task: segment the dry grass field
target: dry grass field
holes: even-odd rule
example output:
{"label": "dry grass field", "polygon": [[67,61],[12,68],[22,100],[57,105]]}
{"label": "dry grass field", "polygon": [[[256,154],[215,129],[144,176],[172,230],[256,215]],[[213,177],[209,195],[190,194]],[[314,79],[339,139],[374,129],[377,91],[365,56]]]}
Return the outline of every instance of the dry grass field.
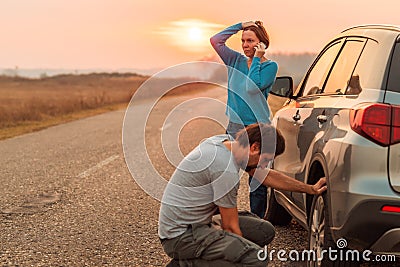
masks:
{"label": "dry grass field", "polygon": [[89,75],[66,75],[40,79],[31,79],[15,77],[0,77],[0,128],[15,126],[28,121],[40,121],[52,117],[63,115],[74,112],[101,107],[113,104],[128,102],[132,93],[133,89],[138,87],[145,79],[143,76],[125,76],[98,74],[91,74]]}
{"label": "dry grass field", "polygon": [[[126,107],[132,96],[144,81],[150,77],[133,74],[105,73],[94,73],[83,75],[61,75],[37,79],[32,79],[17,77],[0,76],[0,140],[21,134],[34,131],[68,121]],[[205,84],[189,84],[178,87],[166,95],[167,97],[200,89],[199,86],[210,86]],[[177,79],[160,79],[156,84],[176,84]],[[150,95],[157,93],[156,87],[147,94]],[[188,79],[180,79],[179,82],[184,82]]]}

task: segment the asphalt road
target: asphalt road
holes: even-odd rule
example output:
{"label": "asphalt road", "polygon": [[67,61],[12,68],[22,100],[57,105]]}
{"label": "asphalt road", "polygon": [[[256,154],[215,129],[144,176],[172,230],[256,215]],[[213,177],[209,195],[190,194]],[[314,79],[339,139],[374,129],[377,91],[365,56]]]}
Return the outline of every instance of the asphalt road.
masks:
{"label": "asphalt road", "polygon": [[[53,127],[38,132],[0,141],[0,266],[165,266],[169,258],[163,253],[157,237],[157,225],[159,202],[144,192],[131,176],[126,165],[122,149],[122,126],[125,110],[100,115]],[[163,101],[153,109],[146,130],[149,148],[148,152],[159,172],[167,178],[173,171],[173,165],[159,160],[162,150],[159,138],[166,111],[189,99],[194,96],[184,96]],[[181,137],[179,142],[186,153],[206,136],[223,131],[222,127],[212,122],[215,131],[203,127],[192,134],[191,127],[202,125],[201,121],[196,120],[181,131],[190,138]],[[224,95],[221,91],[215,90],[210,93],[219,96]],[[140,105],[148,105],[145,101]]]}
{"label": "asphalt road", "polygon": [[[0,266],[165,266],[169,260],[162,250],[157,235],[157,225],[159,201],[145,193],[129,172],[124,157],[122,146],[122,127],[125,110],[121,110],[100,115],[53,127],[38,132],[0,141]],[[167,180],[173,171],[176,153],[168,159],[163,153],[170,143],[176,143],[182,154],[186,154],[204,138],[224,132],[223,126],[212,120],[205,118],[199,118],[180,124],[176,118],[167,116],[176,112],[179,118],[195,117],[206,114],[223,114],[223,110],[202,99],[192,102],[183,102],[195,98],[205,96],[225,101],[225,90],[216,89],[210,91],[178,97],[168,98],[160,102],[153,108],[145,126],[147,154],[158,173]],[[306,244],[306,232],[294,222],[286,227],[277,227],[277,236],[269,248],[277,250],[305,249]],[[243,177],[239,199],[239,209],[248,209],[246,177]],[[269,266],[303,266],[305,263],[281,262],[276,259]],[[152,104],[144,101],[136,104],[140,107]],[[140,163],[143,151],[138,151],[137,159]],[[179,138],[176,137],[173,130],[179,128]],[[139,172],[146,174],[149,170],[142,168]],[[138,117],[146,115],[137,113]]]}

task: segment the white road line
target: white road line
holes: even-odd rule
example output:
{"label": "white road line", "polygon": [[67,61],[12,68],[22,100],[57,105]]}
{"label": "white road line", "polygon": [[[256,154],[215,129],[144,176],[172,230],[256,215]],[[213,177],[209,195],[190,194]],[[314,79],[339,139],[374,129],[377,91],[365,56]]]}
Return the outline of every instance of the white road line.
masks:
{"label": "white road line", "polygon": [[119,158],[119,155],[114,155],[100,162],[94,166],[81,173],[76,177],[80,178],[84,178],[95,172],[116,159]]}

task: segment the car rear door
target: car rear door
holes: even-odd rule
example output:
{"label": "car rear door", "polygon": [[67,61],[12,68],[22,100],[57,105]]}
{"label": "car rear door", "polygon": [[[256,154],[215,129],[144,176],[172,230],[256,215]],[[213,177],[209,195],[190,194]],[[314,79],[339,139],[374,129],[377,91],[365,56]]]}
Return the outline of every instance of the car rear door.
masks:
{"label": "car rear door", "polygon": [[390,146],[388,152],[389,164],[388,173],[390,181],[392,187],[395,191],[400,192],[400,38],[399,38],[395,45],[391,62],[388,81],[386,94],[385,99],[385,103],[391,104],[392,107],[391,136]]}

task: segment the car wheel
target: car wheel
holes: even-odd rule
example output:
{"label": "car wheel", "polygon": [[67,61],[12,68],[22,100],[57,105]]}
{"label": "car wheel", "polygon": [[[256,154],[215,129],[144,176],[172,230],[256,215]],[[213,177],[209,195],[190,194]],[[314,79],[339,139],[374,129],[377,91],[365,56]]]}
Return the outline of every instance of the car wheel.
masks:
{"label": "car wheel", "polygon": [[[308,266],[337,267],[356,267],[360,265],[360,263],[355,261],[346,261],[345,259],[341,260],[339,259],[333,260],[329,258],[329,254],[327,252],[323,253],[324,249],[326,252],[330,248],[334,250],[340,251],[336,243],[335,243],[329,230],[329,213],[327,203],[327,194],[325,193],[323,194],[314,196],[311,208],[308,233],[308,248],[310,251],[314,251],[315,258],[308,261]],[[338,256],[339,252],[335,255]]]}
{"label": "car wheel", "polygon": [[268,187],[267,196],[267,206],[266,213],[264,219],[270,221],[273,225],[277,225],[284,226],[289,224],[292,218],[292,217],[276,200],[274,192],[270,187]]}

